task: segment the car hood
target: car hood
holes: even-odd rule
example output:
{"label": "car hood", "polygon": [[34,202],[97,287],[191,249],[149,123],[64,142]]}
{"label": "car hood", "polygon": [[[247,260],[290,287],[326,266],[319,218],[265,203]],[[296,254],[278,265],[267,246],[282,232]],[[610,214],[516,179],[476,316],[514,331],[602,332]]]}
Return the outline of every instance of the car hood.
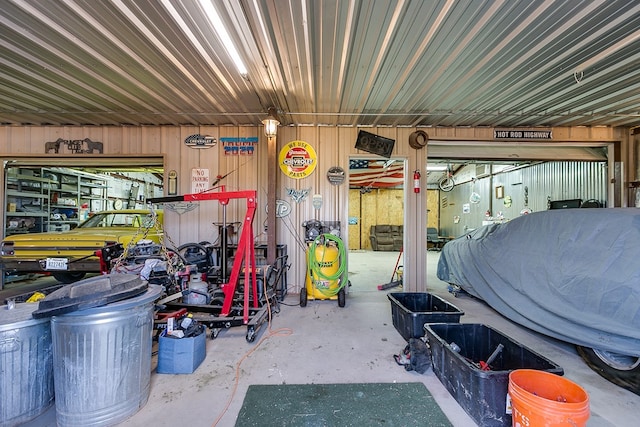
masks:
{"label": "car hood", "polygon": [[14,235],[5,238],[6,241],[12,241],[17,245],[23,242],[31,244],[41,242],[44,244],[55,242],[72,241],[70,242],[81,241],[116,241],[120,242],[124,240],[128,241],[136,234],[134,229],[130,227],[111,227],[107,228],[80,228],[63,232],[51,232]]}

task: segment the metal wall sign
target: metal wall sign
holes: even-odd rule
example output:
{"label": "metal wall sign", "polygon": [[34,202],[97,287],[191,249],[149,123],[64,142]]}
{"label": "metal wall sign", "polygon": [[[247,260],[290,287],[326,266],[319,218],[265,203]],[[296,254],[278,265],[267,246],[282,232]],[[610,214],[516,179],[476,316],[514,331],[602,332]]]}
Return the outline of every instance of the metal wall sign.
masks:
{"label": "metal wall sign", "polygon": [[50,141],[45,143],[45,153],[50,154],[52,151],[57,154],[63,152],[64,146],[70,153],[77,154],[93,154],[95,151],[101,154],[103,153],[103,143],[86,138],[81,140],[66,140],[59,138],[55,141]]}
{"label": "metal wall sign", "polygon": [[343,183],[345,179],[345,174],[346,176],[344,169],[338,166],[332,166],[327,172],[327,178],[329,182],[333,185],[339,185]]}
{"label": "metal wall sign", "polygon": [[312,197],[312,206],[313,206],[315,210],[320,210],[322,206],[323,200],[322,195],[320,194],[314,194]]}
{"label": "metal wall sign", "polygon": [[299,179],[307,177],[315,170],[317,163],[317,156],[313,147],[304,141],[291,141],[282,148],[279,154],[279,165],[282,172],[291,178]]}
{"label": "metal wall sign", "polygon": [[523,139],[552,140],[552,130],[530,129],[494,129],[494,139]]}
{"label": "metal wall sign", "polygon": [[249,156],[254,155],[255,147],[258,143],[258,137],[257,136],[253,137],[226,137],[220,138],[221,143],[222,142],[225,155],[230,155]]}
{"label": "metal wall sign", "polygon": [[277,199],[276,202],[276,217],[281,218],[287,216],[291,213],[292,209],[290,204],[286,201],[285,200]]}
{"label": "metal wall sign", "polygon": [[[276,199],[276,210],[275,214],[276,218],[282,218],[287,216],[291,213],[292,209],[290,204],[285,200],[280,199]],[[267,203],[265,206],[265,213],[269,214],[269,206]]]}
{"label": "metal wall sign", "polygon": [[305,199],[308,195],[310,191],[310,189],[302,189],[298,190],[291,188],[285,188],[286,191],[289,196],[290,197],[297,203],[299,203]]}
{"label": "metal wall sign", "polygon": [[209,169],[199,168],[192,168],[191,187],[191,193],[199,193],[206,190],[210,189],[210,178]]}
{"label": "metal wall sign", "polygon": [[174,170],[170,170],[168,174],[168,195],[177,195],[177,190],[178,186],[177,179],[178,176],[176,171]]}
{"label": "metal wall sign", "polygon": [[214,137],[206,135],[196,134],[189,136],[185,138],[185,145],[191,148],[196,148],[201,149],[206,148],[210,148],[216,145],[217,141]]}
{"label": "metal wall sign", "polygon": [[184,213],[189,212],[197,208],[200,204],[192,202],[187,202],[181,201],[183,202],[176,202],[164,203],[164,208],[170,211],[175,212],[180,215]]}

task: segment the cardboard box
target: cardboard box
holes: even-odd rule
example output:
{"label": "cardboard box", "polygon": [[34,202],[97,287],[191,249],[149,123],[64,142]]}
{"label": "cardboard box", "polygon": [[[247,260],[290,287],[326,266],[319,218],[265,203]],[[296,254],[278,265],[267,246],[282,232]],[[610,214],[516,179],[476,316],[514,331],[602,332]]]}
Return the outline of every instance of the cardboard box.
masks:
{"label": "cardboard box", "polygon": [[16,212],[17,205],[15,204],[17,203],[8,203],[7,206],[7,211],[10,212]]}

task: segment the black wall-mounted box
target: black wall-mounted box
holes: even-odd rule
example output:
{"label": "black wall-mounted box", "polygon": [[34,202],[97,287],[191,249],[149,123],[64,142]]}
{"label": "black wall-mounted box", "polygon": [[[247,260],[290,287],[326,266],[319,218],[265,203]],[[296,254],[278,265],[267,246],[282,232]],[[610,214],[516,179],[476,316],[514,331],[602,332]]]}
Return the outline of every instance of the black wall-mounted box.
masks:
{"label": "black wall-mounted box", "polygon": [[382,156],[388,158],[390,158],[394,148],[395,140],[377,135],[361,130],[360,130],[356,141],[355,148],[364,151]]}

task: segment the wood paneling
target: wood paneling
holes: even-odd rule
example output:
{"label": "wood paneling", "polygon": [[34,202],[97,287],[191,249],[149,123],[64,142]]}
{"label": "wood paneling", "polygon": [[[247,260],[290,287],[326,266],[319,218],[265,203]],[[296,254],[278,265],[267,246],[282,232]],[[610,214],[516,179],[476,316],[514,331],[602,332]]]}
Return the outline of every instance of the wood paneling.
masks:
{"label": "wood paneling", "polygon": [[437,190],[427,190],[427,226],[430,227],[440,228],[440,192]]}
{"label": "wood paneling", "polygon": [[365,243],[362,239],[363,233],[363,229],[362,222],[363,224],[362,214],[361,195],[359,190],[355,189],[350,189],[348,195],[349,193],[348,209],[349,211],[348,218],[354,218],[356,222],[348,225],[348,238],[349,250],[359,250],[363,248]]}
{"label": "wood paneling", "polygon": [[397,225],[403,225],[404,221],[404,214],[403,205],[404,193],[403,189],[395,189],[391,190],[383,189],[378,189],[363,195],[363,212],[365,213],[362,220],[363,224],[363,239],[365,246],[363,249],[371,250],[371,245],[369,239],[370,229],[372,225],[384,224]]}

